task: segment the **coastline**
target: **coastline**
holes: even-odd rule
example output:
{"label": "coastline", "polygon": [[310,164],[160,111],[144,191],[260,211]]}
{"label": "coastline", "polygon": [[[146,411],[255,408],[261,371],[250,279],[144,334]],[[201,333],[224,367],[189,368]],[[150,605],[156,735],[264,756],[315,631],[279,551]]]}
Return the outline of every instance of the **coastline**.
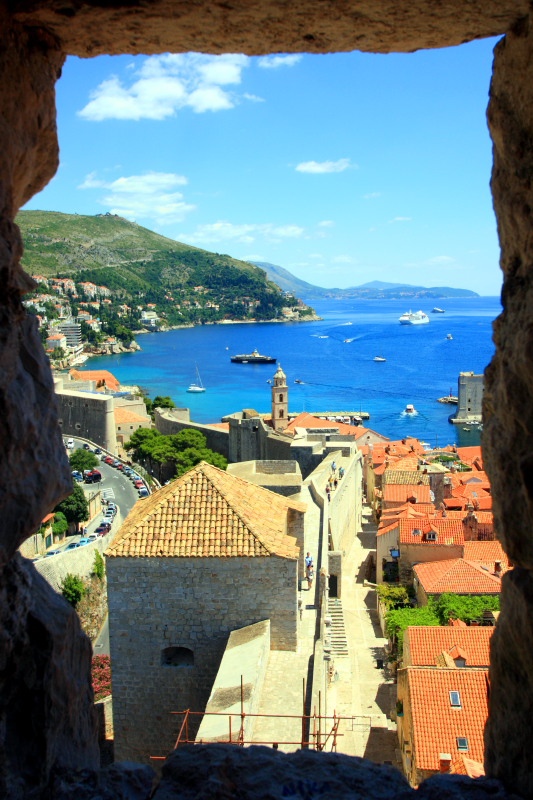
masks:
{"label": "coastline", "polygon": [[135,336],[144,334],[155,333],[164,333],[172,330],[189,329],[200,327],[222,325],[259,324],[297,324],[309,322],[323,321],[324,318],[315,314],[304,319],[280,319],[258,320],[254,319],[238,320],[220,320],[211,322],[199,323],[180,324],[171,326],[166,326],[153,330],[143,329],[132,331]]}

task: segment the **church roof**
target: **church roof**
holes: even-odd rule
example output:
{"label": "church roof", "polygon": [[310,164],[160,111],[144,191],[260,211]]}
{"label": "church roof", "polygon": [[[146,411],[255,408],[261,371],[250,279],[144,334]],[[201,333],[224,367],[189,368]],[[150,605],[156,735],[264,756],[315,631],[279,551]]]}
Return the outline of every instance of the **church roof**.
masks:
{"label": "church roof", "polygon": [[106,553],[110,557],[260,557],[277,556],[297,560],[299,553],[299,547],[295,538],[286,534],[288,510],[304,512],[307,506],[250,483],[202,461],[194,468],[134,506]]}

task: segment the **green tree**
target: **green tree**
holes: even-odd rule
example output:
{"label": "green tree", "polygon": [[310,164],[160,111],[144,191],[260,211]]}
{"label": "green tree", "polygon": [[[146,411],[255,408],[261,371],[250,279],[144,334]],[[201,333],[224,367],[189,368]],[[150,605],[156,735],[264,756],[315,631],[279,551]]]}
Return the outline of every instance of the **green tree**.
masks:
{"label": "green tree", "polygon": [[95,556],[92,570],[92,574],[96,576],[99,580],[103,580],[105,572],[105,565],[104,560],[102,556],[98,550],[95,552]]}
{"label": "green tree", "polygon": [[468,623],[477,621],[482,619],[484,610],[490,610],[497,611],[500,607],[500,595],[475,595],[465,596],[448,593],[444,593],[437,598],[430,598],[430,606],[432,610],[438,617],[441,625],[448,625],[450,619],[458,619]]}
{"label": "green tree", "polygon": [[387,613],[385,619],[385,626],[387,634],[392,642],[396,642],[397,650],[400,656],[403,652],[403,639],[405,629],[410,626],[438,626],[440,623],[439,619],[430,606],[417,608],[404,608],[392,610]]}
{"label": "green tree", "polygon": [[64,578],[60,585],[60,589],[63,596],[75,609],[85,594],[86,588],[83,579],[79,576],[68,573]]}
{"label": "green tree", "polygon": [[158,407],[163,408],[174,408],[176,407],[174,402],[170,396],[156,396],[152,403],[153,409]]}
{"label": "green tree", "polygon": [[89,506],[84,492],[82,488],[79,484],[75,484],[72,493],[64,500],[55,507],[54,512],[61,511],[69,523],[72,522],[78,524],[87,520],[89,516]]}
{"label": "green tree", "polygon": [[149,442],[161,435],[155,428],[139,428],[131,435],[129,442],[125,445],[125,449],[129,451],[134,451],[135,456],[140,448]]}
{"label": "green tree", "polygon": [[62,538],[68,529],[68,522],[65,516],[62,512],[59,511],[54,514],[54,522],[52,526],[52,530],[54,537]]}
{"label": "green tree", "polygon": [[64,349],[56,346],[50,354],[50,358],[54,360],[59,360],[65,358],[65,353]]}
{"label": "green tree", "polygon": [[202,449],[190,447],[185,449],[179,453],[176,462],[176,477],[179,477],[202,461],[204,461],[221,469],[226,469],[228,463],[226,458],[220,454],[213,451],[207,448]]}
{"label": "green tree", "polygon": [[409,596],[406,587],[395,585],[379,584],[376,589],[378,596],[388,610],[404,607],[409,605]]}
{"label": "green tree", "polygon": [[83,470],[94,470],[98,465],[98,459],[94,454],[84,449],[81,448],[76,450],[70,455],[69,460],[72,469],[83,472]]}
{"label": "green tree", "polygon": [[179,452],[188,448],[194,448],[201,449],[206,447],[207,440],[204,434],[197,430],[188,428],[182,430],[177,434],[172,435],[172,439],[175,446]]}

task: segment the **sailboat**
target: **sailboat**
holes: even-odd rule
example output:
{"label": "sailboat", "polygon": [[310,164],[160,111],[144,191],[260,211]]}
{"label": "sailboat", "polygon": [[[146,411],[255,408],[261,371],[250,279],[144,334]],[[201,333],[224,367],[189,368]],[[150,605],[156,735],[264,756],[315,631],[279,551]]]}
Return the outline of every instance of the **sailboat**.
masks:
{"label": "sailboat", "polygon": [[206,390],[202,383],[199,371],[197,365],[195,365],[196,369],[198,383],[191,383],[186,391],[190,393],[201,393],[206,391]]}

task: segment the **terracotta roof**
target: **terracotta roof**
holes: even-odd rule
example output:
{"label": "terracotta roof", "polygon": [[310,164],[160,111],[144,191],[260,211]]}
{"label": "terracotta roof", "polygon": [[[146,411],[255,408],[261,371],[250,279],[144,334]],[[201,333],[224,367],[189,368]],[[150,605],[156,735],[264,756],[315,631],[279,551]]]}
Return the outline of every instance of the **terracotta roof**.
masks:
{"label": "terracotta roof", "polygon": [[257,486],[202,461],[190,471],[135,505],[107,551],[106,556],[200,557],[279,556],[295,560],[299,554],[299,547],[295,538],[286,534],[288,509],[305,512],[307,506]]}
{"label": "terracotta roof", "polygon": [[494,627],[483,627],[471,626],[463,628],[444,626],[410,626],[406,633],[411,661],[410,666],[432,666],[436,664],[438,656],[444,651],[448,651],[452,659],[459,656],[453,652],[454,647],[463,651],[467,667],[488,667],[490,662],[490,640],[494,631]]}
{"label": "terracotta roof", "polygon": [[387,438],[370,429],[360,426],[356,426],[329,420],[322,419],[306,412],[302,412],[288,424],[283,432],[293,434],[296,427],[317,429],[326,428],[336,428],[341,435],[351,435],[357,440],[367,434],[374,434],[385,440]]}
{"label": "terracotta roof", "polygon": [[451,774],[457,774],[466,775],[472,778],[484,777],[485,773],[484,764],[469,758],[462,754],[453,760],[450,771]]}
{"label": "terracotta roof", "polygon": [[465,541],[463,553],[466,560],[476,562],[493,569],[496,561],[501,562],[503,572],[507,571],[510,567],[509,561],[507,556],[498,540],[490,541]]}
{"label": "terracotta roof", "polygon": [[223,430],[229,431],[229,423],[225,423],[222,422],[218,423],[210,423],[205,425],[205,427]]}
{"label": "terracotta roof", "polygon": [[[403,471],[416,472],[418,471],[420,458],[418,454],[411,454],[404,457],[400,459],[394,464],[389,465],[396,470]],[[422,473],[420,473],[420,474],[422,478]]]}
{"label": "terracotta roof", "polygon": [[[428,546],[435,545],[462,545],[464,542],[464,533],[463,524],[460,519],[452,519],[437,517],[436,518],[416,519],[400,519],[398,524],[399,530],[399,540],[400,544],[427,544]],[[417,534],[413,531],[421,531]]]}
{"label": "terracotta roof", "polygon": [[413,567],[415,574],[426,594],[454,593],[459,594],[499,594],[501,590],[501,579],[482,567],[478,562],[474,562],[459,558],[418,564]]}
{"label": "terracotta roof", "polygon": [[[405,468],[399,469],[397,465],[392,464],[388,466],[384,474],[384,485],[396,484],[397,485],[413,485],[413,483],[419,483],[425,485],[429,485],[430,482],[429,475],[425,474],[421,472],[415,476],[413,475],[413,471]],[[401,463],[405,462],[404,458]]]}
{"label": "terracotta roof", "polygon": [[140,415],[123,407],[119,407],[114,410],[115,423],[120,424],[132,422],[140,422],[151,423],[150,417]]}
{"label": "terracotta roof", "polygon": [[383,487],[383,498],[385,502],[392,502],[401,503],[412,502],[411,498],[416,497],[416,503],[431,503],[430,486],[421,484],[418,486],[414,480],[411,485],[406,485],[388,484]]}
{"label": "terracotta roof", "polygon": [[[439,753],[450,753],[453,760],[463,753],[458,749],[457,737],[466,737],[468,746],[467,756],[482,763],[484,754],[484,729],[488,714],[488,670],[466,669],[440,670],[432,668],[407,668],[407,676],[413,732],[414,752],[418,769],[439,771]],[[450,691],[460,692],[460,707],[452,707],[450,699]]]}
{"label": "terracotta roof", "polygon": [[91,381],[95,381],[98,383],[104,383],[110,389],[115,390],[119,388],[120,384],[113,374],[106,370],[86,370],[84,371],[73,369],[69,373],[74,380]]}

